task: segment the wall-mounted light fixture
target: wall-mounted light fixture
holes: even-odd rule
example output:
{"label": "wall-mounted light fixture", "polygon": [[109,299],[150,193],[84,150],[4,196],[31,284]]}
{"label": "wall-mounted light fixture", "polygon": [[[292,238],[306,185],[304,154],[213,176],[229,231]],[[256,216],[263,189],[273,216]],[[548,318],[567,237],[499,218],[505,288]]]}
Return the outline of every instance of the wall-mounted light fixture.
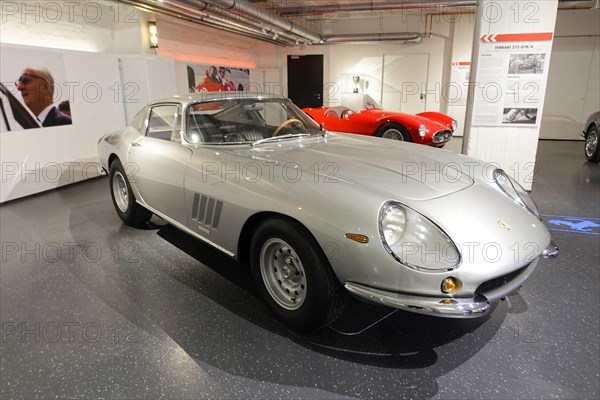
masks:
{"label": "wall-mounted light fixture", "polygon": [[151,20],[148,24],[150,45],[150,48],[158,48],[158,40],[156,22],[152,21]]}

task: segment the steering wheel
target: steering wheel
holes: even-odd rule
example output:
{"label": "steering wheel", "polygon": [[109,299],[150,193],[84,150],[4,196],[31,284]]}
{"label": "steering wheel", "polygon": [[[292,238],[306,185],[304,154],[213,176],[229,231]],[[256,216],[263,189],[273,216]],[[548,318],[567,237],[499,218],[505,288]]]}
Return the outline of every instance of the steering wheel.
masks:
{"label": "steering wheel", "polygon": [[272,136],[273,137],[277,136],[283,127],[291,123],[295,122],[299,123],[304,127],[303,122],[295,118],[292,118],[285,121],[280,125],[279,125],[273,133]]}

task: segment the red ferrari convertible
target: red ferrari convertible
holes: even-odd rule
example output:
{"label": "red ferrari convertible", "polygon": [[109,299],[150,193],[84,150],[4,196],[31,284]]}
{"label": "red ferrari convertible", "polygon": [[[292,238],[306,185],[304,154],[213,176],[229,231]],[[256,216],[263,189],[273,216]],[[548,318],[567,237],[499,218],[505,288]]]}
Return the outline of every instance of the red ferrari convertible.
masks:
{"label": "red ferrari convertible", "polygon": [[303,111],[313,118],[316,122],[323,125],[325,129],[334,132],[350,133],[375,136],[397,140],[408,141],[437,147],[441,147],[451,139],[457,126],[457,121],[447,115],[436,112],[425,112],[414,115],[395,112],[390,112],[375,108],[371,108],[356,112],[346,107],[322,107],[320,108],[304,108]]}

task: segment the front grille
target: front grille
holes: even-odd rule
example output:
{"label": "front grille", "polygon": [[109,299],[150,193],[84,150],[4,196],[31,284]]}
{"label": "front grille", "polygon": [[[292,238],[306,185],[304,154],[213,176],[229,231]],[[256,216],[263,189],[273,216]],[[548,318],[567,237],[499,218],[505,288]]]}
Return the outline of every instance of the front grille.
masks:
{"label": "front grille", "polygon": [[483,283],[477,287],[475,293],[483,295],[486,293],[490,292],[505,285],[514,279],[522,273],[528,266],[525,266],[508,274],[492,279]]}
{"label": "front grille", "polygon": [[207,196],[195,193],[193,198],[192,219],[214,229],[218,228],[220,221],[221,212],[223,207],[223,202]]}
{"label": "front grille", "polygon": [[453,135],[452,131],[448,130],[441,130],[443,131],[436,132],[433,136],[433,142],[436,143],[440,143],[445,142],[451,139]]}

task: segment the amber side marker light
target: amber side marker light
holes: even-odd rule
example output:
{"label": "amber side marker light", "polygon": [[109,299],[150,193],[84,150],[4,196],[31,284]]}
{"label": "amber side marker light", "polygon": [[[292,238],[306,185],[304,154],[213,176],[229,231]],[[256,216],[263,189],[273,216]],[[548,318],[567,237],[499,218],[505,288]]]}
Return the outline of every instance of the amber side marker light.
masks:
{"label": "amber side marker light", "polygon": [[462,288],[462,283],[459,279],[451,277],[447,278],[445,278],[442,282],[441,287],[441,291],[446,294],[449,294],[454,293],[458,291]]}
{"label": "amber side marker light", "polygon": [[365,244],[369,242],[369,238],[367,236],[358,234],[347,233],[345,236],[349,239],[359,243]]}

